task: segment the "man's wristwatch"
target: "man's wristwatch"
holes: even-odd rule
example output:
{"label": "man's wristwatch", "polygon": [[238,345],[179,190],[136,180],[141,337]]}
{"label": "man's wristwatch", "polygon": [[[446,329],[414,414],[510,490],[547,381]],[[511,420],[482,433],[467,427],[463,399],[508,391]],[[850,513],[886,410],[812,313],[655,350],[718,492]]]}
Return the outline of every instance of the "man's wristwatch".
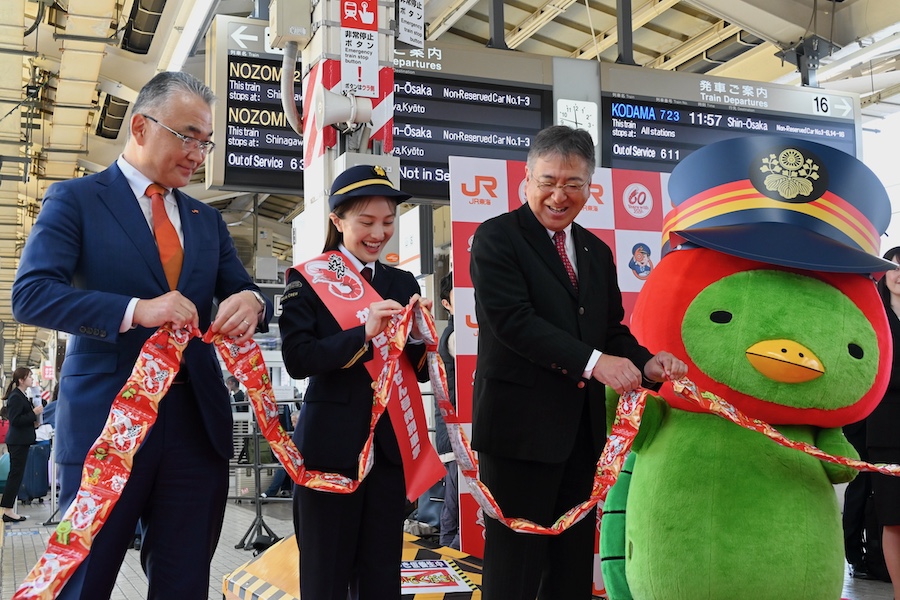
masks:
{"label": "man's wristwatch", "polygon": [[266,306],[265,301],[263,297],[260,292],[253,290],[246,290],[253,294],[256,299],[260,303],[260,308],[259,315],[265,312]]}

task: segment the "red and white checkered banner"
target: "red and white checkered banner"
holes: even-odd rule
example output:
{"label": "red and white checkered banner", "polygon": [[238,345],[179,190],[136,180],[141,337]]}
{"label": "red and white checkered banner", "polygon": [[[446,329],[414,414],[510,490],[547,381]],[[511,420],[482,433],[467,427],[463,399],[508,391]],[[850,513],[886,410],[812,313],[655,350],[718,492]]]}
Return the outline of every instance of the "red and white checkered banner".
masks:
{"label": "red and white checkered banner", "polygon": [[337,139],[336,131],[332,128],[317,123],[314,99],[314,92],[321,87],[331,92],[340,82],[340,66],[337,61],[323,60],[314,64],[304,79],[303,88],[303,124],[304,146],[304,164],[306,169],[310,168],[314,161],[324,155],[325,149],[335,146]]}

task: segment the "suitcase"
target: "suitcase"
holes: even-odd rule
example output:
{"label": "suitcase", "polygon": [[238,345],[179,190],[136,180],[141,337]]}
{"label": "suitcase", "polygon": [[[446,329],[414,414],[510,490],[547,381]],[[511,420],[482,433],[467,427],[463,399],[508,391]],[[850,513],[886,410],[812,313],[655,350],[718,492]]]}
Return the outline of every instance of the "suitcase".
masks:
{"label": "suitcase", "polygon": [[25,504],[30,504],[32,500],[42,498],[48,495],[50,490],[49,473],[50,442],[40,442],[31,446],[29,450],[24,477],[18,492],[18,499]]}
{"label": "suitcase", "polygon": [[4,453],[0,458],[0,495],[5,490],[6,484],[8,478],[10,463],[9,465],[10,457],[9,453]]}

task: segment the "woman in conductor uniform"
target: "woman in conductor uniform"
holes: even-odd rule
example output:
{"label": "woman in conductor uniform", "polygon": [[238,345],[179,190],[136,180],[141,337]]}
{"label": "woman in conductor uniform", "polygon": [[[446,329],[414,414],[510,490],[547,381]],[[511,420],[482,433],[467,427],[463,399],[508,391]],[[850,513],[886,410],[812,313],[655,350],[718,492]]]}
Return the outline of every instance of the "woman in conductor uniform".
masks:
{"label": "woman in conductor uniform", "polygon": [[[372,413],[373,378],[364,364],[373,358],[372,340],[411,299],[418,296],[419,287],[412,273],[384,265],[377,260],[395,229],[397,204],[411,196],[395,189],[382,168],[362,165],[349,168],[334,180],[329,201],[331,211],[324,251],[339,251],[384,299],[369,304],[366,324],[344,329],[297,268],[290,271],[282,304],[283,312],[279,321],[285,367],[294,379],[311,378],[293,438],[309,470],[338,473],[356,480],[359,456],[367,437]],[[318,600],[345,600],[349,598],[367,600],[398,600],[400,596],[400,567],[406,500],[404,476],[397,439],[386,411],[375,428],[374,467],[353,494],[328,493],[296,485],[294,500],[294,522],[300,553],[300,597]],[[425,345],[411,341],[405,351],[420,380],[428,378],[424,368]],[[423,306],[430,311],[432,302],[422,298]]]}

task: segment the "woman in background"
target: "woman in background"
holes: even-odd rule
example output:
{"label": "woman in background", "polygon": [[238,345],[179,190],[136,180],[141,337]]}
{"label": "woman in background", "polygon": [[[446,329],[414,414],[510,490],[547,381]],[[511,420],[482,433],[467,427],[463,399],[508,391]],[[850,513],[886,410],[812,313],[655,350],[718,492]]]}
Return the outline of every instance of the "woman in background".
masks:
{"label": "woman in background", "polygon": [[[900,463],[900,409],[900,321],[900,270],[887,271],[877,285],[886,310],[894,347],[893,363],[888,387],[882,400],[866,420],[866,431],[869,463]],[[872,472],[872,481],[875,508],[879,523],[882,527],[882,545],[885,562],[893,583],[894,597],[900,599],[900,478]],[[893,247],[883,257],[900,265],[900,247]]]}
{"label": "woman in background", "polygon": [[26,516],[17,514],[13,507],[24,476],[30,446],[36,442],[35,428],[38,417],[43,411],[43,405],[33,406],[25,392],[34,383],[31,369],[20,367],[15,370],[4,397],[5,406],[10,425],[7,435],[6,442],[10,456],[10,469],[3,495],[0,501],[3,522],[20,522],[26,520]]}

